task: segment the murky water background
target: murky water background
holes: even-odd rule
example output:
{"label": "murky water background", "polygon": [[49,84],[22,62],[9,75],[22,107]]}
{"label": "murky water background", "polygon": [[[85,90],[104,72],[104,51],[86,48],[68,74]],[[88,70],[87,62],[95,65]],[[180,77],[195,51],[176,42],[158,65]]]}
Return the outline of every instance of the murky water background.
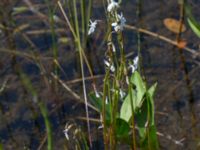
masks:
{"label": "murky water background", "polygon": [[[50,74],[53,70],[53,62],[52,41],[46,5],[42,2],[35,0],[30,1],[39,11],[47,17],[43,18],[30,11],[17,15],[13,15],[13,8],[20,6],[27,6],[23,0],[14,1],[4,0],[0,4],[0,24],[6,27],[6,29],[2,29],[0,35],[0,86],[6,85],[0,93],[0,141],[6,150],[29,149],[46,149],[46,138],[44,122],[38,107],[29,91],[23,85],[18,73],[19,69],[26,73],[31,80],[32,84],[39,94],[39,98],[47,104],[53,129],[54,149],[64,149],[64,146],[69,144],[65,138],[63,132],[66,122],[74,122],[82,127],[86,127],[86,123],[75,118],[79,116],[84,116],[84,105],[76,99],[59,84],[57,89],[51,88],[54,80]],[[187,85],[183,68],[178,49],[172,45],[150,36],[141,33],[141,47],[144,70],[147,80],[151,84],[158,81],[158,87],[155,100],[157,130],[160,132],[159,139],[162,150],[174,150],[192,150],[200,148],[200,77],[199,59],[194,59],[190,53],[183,51],[191,87]],[[136,16],[137,3],[124,0],[121,8],[127,20],[127,24],[138,26],[162,35],[174,40],[176,39],[176,35],[165,28],[163,24],[163,20],[170,17],[178,19],[179,15],[179,7],[176,0],[142,0],[141,11],[140,17]],[[79,65],[73,43],[73,39],[70,33],[66,28],[62,14],[57,9],[56,13],[62,20],[56,23],[56,41],[58,44],[59,62],[64,71],[60,72],[61,79],[77,93],[81,94],[80,82],[72,80],[80,78]],[[91,37],[91,41],[90,49],[87,53],[94,70],[98,82],[101,83],[104,72],[103,61],[103,57],[106,49],[99,46],[105,29],[102,25],[98,25],[96,33]],[[137,33],[134,31],[125,31],[126,53],[135,51],[135,54],[129,57],[131,60],[137,52]],[[188,47],[198,51],[200,42],[186,24],[187,30],[182,36],[188,43]],[[97,19],[104,20],[102,3],[96,0],[94,3],[94,14],[91,19]],[[96,129],[98,124],[92,124],[92,133],[96,149],[102,149],[102,143],[96,136],[100,134]],[[190,0],[194,15],[200,22],[199,10],[200,2],[196,0]],[[64,44],[58,41],[62,37],[67,37],[68,42]],[[35,55],[38,58],[40,66],[31,58]],[[91,90],[91,85],[90,80],[87,81],[88,91]],[[44,67],[45,72],[41,73],[39,67]],[[93,116],[94,112],[92,110],[89,115]],[[102,85],[98,85],[100,90]]]}

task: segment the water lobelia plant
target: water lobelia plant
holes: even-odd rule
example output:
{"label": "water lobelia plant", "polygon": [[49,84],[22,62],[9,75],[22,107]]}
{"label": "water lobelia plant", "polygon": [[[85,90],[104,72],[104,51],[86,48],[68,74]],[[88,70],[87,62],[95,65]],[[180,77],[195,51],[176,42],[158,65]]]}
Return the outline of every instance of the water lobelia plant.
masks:
{"label": "water lobelia plant", "polygon": [[[153,98],[157,84],[156,83],[149,88],[147,86],[141,75],[137,70],[139,58],[137,55],[132,62],[130,62],[128,67],[124,49],[124,40],[123,31],[126,20],[122,13],[118,14],[118,9],[120,4],[112,0],[108,0],[107,8],[106,15],[107,13],[108,30],[107,43],[108,47],[106,53],[106,57],[104,61],[106,70],[106,73],[103,82],[103,93],[96,90],[89,95],[92,104],[98,109],[100,113],[103,131],[104,143],[105,149],[116,149],[119,143],[124,143],[130,145],[132,149],[140,148],[141,149],[150,149],[155,150],[159,149],[154,118],[154,105]],[[117,51],[119,51],[119,57],[117,52]],[[115,47],[116,44],[119,47]]]}
{"label": "water lobelia plant", "polygon": [[[94,85],[94,92],[90,93],[89,95],[91,102],[99,111],[103,130],[104,149],[116,149],[119,143],[129,144],[132,149],[140,148],[141,149],[149,149],[158,150],[158,144],[154,119],[154,109],[153,96],[156,88],[156,84],[149,88],[147,86],[140,73],[137,71],[139,59],[138,54],[133,61],[129,61],[129,65],[126,59],[124,45],[124,37],[123,32],[126,22],[126,20],[122,12],[118,13],[120,3],[113,0],[107,0],[106,18],[107,24],[107,30],[106,34],[107,48],[104,61],[106,71],[105,72],[105,76],[103,82],[103,92],[98,92]],[[83,49],[85,44],[81,43],[87,41],[83,39],[88,36],[93,36],[99,20],[96,20],[87,18],[82,24],[88,23],[87,27],[83,27],[84,35],[80,36],[79,33],[79,25],[76,6],[76,0],[73,0],[73,11],[72,12],[74,17],[75,27],[73,27],[65,13],[59,1],[58,4],[65,17],[65,19],[75,39],[77,48],[80,54],[80,58],[83,82],[83,89],[85,89],[83,62],[83,58],[87,63]],[[85,91],[84,93],[87,118],[88,133],[91,148],[92,145],[90,135],[89,113],[87,107],[88,105]],[[64,132],[66,136],[68,130]]]}
{"label": "water lobelia plant", "polygon": [[[130,76],[129,87],[126,97],[125,95],[121,100],[123,104],[119,105],[120,109],[116,111],[116,114],[113,118],[112,110],[116,107],[112,104],[115,99],[108,99],[104,107],[103,104],[103,97],[99,95],[95,94],[95,92],[90,94],[91,101],[94,106],[99,109],[100,114],[105,116],[105,122],[103,122],[103,126],[106,131],[106,137],[109,138],[109,137],[113,129],[115,133],[114,140],[118,142],[114,144],[120,143],[120,142],[132,145],[131,138],[131,134],[135,134],[131,131],[137,129],[139,134],[139,141],[136,141],[136,135],[133,140],[138,143],[139,143],[138,147],[145,149],[158,149],[158,142],[156,133],[156,129],[154,119],[154,105],[153,98],[157,84],[156,83],[148,89],[145,83],[142,79],[139,73],[136,71]],[[132,118],[135,118],[136,125],[133,125]],[[119,91],[116,90],[115,93],[120,95]],[[115,95],[111,94],[111,98]]]}

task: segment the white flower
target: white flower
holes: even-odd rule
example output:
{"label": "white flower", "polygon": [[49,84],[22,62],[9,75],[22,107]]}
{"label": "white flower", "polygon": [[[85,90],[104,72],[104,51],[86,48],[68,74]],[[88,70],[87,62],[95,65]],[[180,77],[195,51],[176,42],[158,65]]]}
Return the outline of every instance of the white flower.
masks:
{"label": "white flower", "polygon": [[119,90],[120,98],[123,99],[126,95],[126,93],[121,89]]}
{"label": "white flower", "polygon": [[139,58],[140,57],[136,56],[133,61],[133,64],[129,65],[129,68],[131,68],[131,71],[133,74],[138,67],[138,64]]}
{"label": "white flower", "polygon": [[122,31],[125,25],[126,21],[126,20],[123,15],[122,12],[120,16],[118,13],[117,18],[117,22],[112,23],[112,27],[113,26],[115,31],[118,32],[118,31]]}
{"label": "white flower", "polygon": [[69,137],[68,133],[69,129],[65,129],[64,131],[63,129],[63,133],[64,133],[67,140],[69,141]]}
{"label": "white flower", "polygon": [[115,69],[114,65],[109,62],[106,60],[104,60],[104,63],[109,69],[110,67],[110,71],[113,72],[115,71]]}
{"label": "white flower", "polygon": [[112,2],[108,5],[107,10],[108,12],[112,12],[116,10],[118,7],[119,9],[119,4],[113,0],[110,1]]}
{"label": "white flower", "polygon": [[74,126],[71,124],[68,125],[68,123],[65,127],[65,130],[63,130],[63,134],[64,133],[67,140],[69,140],[69,135],[68,134],[69,130]]}
{"label": "white flower", "polygon": [[89,27],[90,27],[88,31],[88,35],[92,34],[95,30],[97,24],[97,20],[96,19],[93,23],[90,19],[90,22]]}
{"label": "white flower", "polygon": [[106,60],[104,60],[104,64],[108,67],[110,66],[110,63]]}
{"label": "white flower", "polygon": [[115,72],[115,68],[114,65],[111,65],[110,68],[111,72]]}
{"label": "white flower", "polygon": [[117,32],[120,31],[120,27],[117,22],[113,23],[112,22],[112,26],[113,26],[115,31]]}

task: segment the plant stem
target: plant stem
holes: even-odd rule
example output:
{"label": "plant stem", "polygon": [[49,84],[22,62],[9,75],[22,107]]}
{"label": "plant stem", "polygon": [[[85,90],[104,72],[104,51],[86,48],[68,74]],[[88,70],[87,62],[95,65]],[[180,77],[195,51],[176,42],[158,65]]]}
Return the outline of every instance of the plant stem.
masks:
{"label": "plant stem", "polygon": [[108,150],[108,141],[107,136],[108,132],[107,134],[106,118],[106,97],[108,89],[107,88],[107,83],[110,73],[108,69],[107,68],[106,73],[104,80],[103,93],[103,102],[102,100],[103,105],[102,110],[103,108],[102,112],[103,126],[103,132],[104,142],[105,150]]}
{"label": "plant stem", "polygon": [[89,120],[88,105],[87,94],[85,82],[84,75],[83,56],[83,52],[81,51],[83,51],[81,47],[81,43],[79,31],[78,17],[76,5],[76,0],[73,0],[73,7],[75,19],[75,29],[77,37],[76,42],[77,42],[77,46],[79,53],[80,61],[81,71],[82,79],[83,79],[82,81],[83,91],[85,103],[86,116],[87,120],[88,134],[89,142],[91,148],[92,146],[92,141],[90,131],[90,125]]}
{"label": "plant stem", "polygon": [[133,146],[133,150],[136,150],[136,142],[135,127],[135,123],[134,112],[133,99],[132,90],[132,86],[130,82],[129,83],[128,88],[130,95],[130,99],[132,114],[132,119],[131,117],[132,127],[132,138]]}

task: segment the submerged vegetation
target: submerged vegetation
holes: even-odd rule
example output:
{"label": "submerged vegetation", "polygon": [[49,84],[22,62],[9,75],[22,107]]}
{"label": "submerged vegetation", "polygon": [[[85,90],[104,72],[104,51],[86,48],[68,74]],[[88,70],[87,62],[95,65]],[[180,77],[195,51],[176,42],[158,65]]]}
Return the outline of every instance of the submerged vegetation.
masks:
{"label": "submerged vegetation", "polygon": [[[177,51],[179,57],[183,80],[186,85],[188,95],[183,97],[189,97],[187,102],[191,113],[191,124],[194,135],[195,143],[195,148],[199,148],[200,142],[199,135],[195,135],[199,128],[195,128],[197,121],[197,117],[193,111],[194,95],[190,74],[184,52],[186,52],[192,56],[192,61],[199,68],[199,52],[196,50],[187,46],[187,41],[181,37],[187,30],[187,25],[184,25],[184,19],[186,19],[191,30],[199,37],[200,35],[200,26],[194,15],[189,3],[183,0],[177,0],[177,6],[180,10],[178,20],[170,16],[163,18],[163,25],[169,33],[176,35],[176,39],[173,40],[157,33],[142,28],[141,22],[142,0],[137,0],[134,5],[130,5],[135,11],[130,15],[134,15],[137,25],[133,26],[128,18],[125,5],[129,1],[123,0],[71,0],[53,1],[45,0],[43,3],[36,5],[37,1],[26,0],[13,2],[7,2],[3,0],[2,4],[4,4],[8,12],[4,13],[4,6],[0,4],[1,8],[1,22],[0,26],[2,39],[4,39],[1,44],[0,52],[3,54],[0,63],[0,68],[2,68],[2,77],[4,77],[4,65],[10,67],[12,71],[8,71],[8,75],[3,78],[0,84],[0,107],[0,121],[5,123],[0,126],[0,150],[7,149],[22,149],[21,144],[22,144],[24,149],[46,149],[50,150],[55,149],[106,149],[104,150],[127,149],[158,150],[168,146],[166,143],[170,141],[176,146],[182,147],[184,142],[188,137],[186,133],[177,140],[169,134],[166,127],[161,133],[157,128],[157,124],[165,124],[165,121],[161,122],[156,115],[156,113],[160,115],[169,118],[169,111],[167,113],[165,103],[158,108],[156,102],[167,102],[168,91],[164,87],[164,93],[155,100],[158,89],[164,85],[160,84],[158,79],[149,80],[148,72],[145,66],[145,55],[149,55],[142,45],[144,40],[143,34],[150,36],[150,42],[154,38],[173,46]],[[15,112],[12,114],[21,121],[26,117],[30,123],[22,125],[25,129],[30,125],[29,131],[30,141],[21,143],[11,135],[4,135],[9,133],[14,126],[19,126],[12,119],[8,121],[8,110],[17,109],[18,105],[12,106],[12,103],[16,103],[17,99],[21,99],[21,103],[25,103],[30,112],[28,114],[23,106],[19,115]],[[41,36],[47,33],[49,37],[49,45],[45,48],[45,41],[41,41]],[[177,97],[176,88],[179,84],[172,80],[173,89],[171,93]],[[34,25],[38,25],[37,19],[42,20],[41,27],[45,29],[34,30]],[[8,107],[4,107],[5,103],[3,98],[11,96],[11,101]],[[184,118],[179,110],[182,104],[179,100],[179,104],[172,106],[177,108],[178,114],[180,118]],[[23,20],[21,25],[21,18],[26,18],[28,14],[33,18],[31,23]],[[164,80],[168,80],[167,75],[167,71],[164,70]],[[167,58],[161,54],[160,62]],[[14,89],[13,93],[5,93],[9,89]],[[152,48],[159,44],[157,42],[152,44]],[[156,51],[152,50],[154,56],[158,55]],[[164,137],[164,142],[160,141],[160,137]],[[37,41],[42,47],[37,46]],[[9,129],[4,132],[4,128]],[[3,46],[4,42],[8,45]],[[135,37],[130,36],[133,33]],[[154,69],[151,73],[155,73]],[[13,80],[15,84],[11,84]],[[74,98],[77,102],[73,102]],[[19,132],[17,136],[21,136]],[[57,141],[57,137],[61,139]],[[8,143],[12,143],[10,147]],[[176,62],[172,65],[177,65]],[[62,118],[61,121],[57,118]]]}

